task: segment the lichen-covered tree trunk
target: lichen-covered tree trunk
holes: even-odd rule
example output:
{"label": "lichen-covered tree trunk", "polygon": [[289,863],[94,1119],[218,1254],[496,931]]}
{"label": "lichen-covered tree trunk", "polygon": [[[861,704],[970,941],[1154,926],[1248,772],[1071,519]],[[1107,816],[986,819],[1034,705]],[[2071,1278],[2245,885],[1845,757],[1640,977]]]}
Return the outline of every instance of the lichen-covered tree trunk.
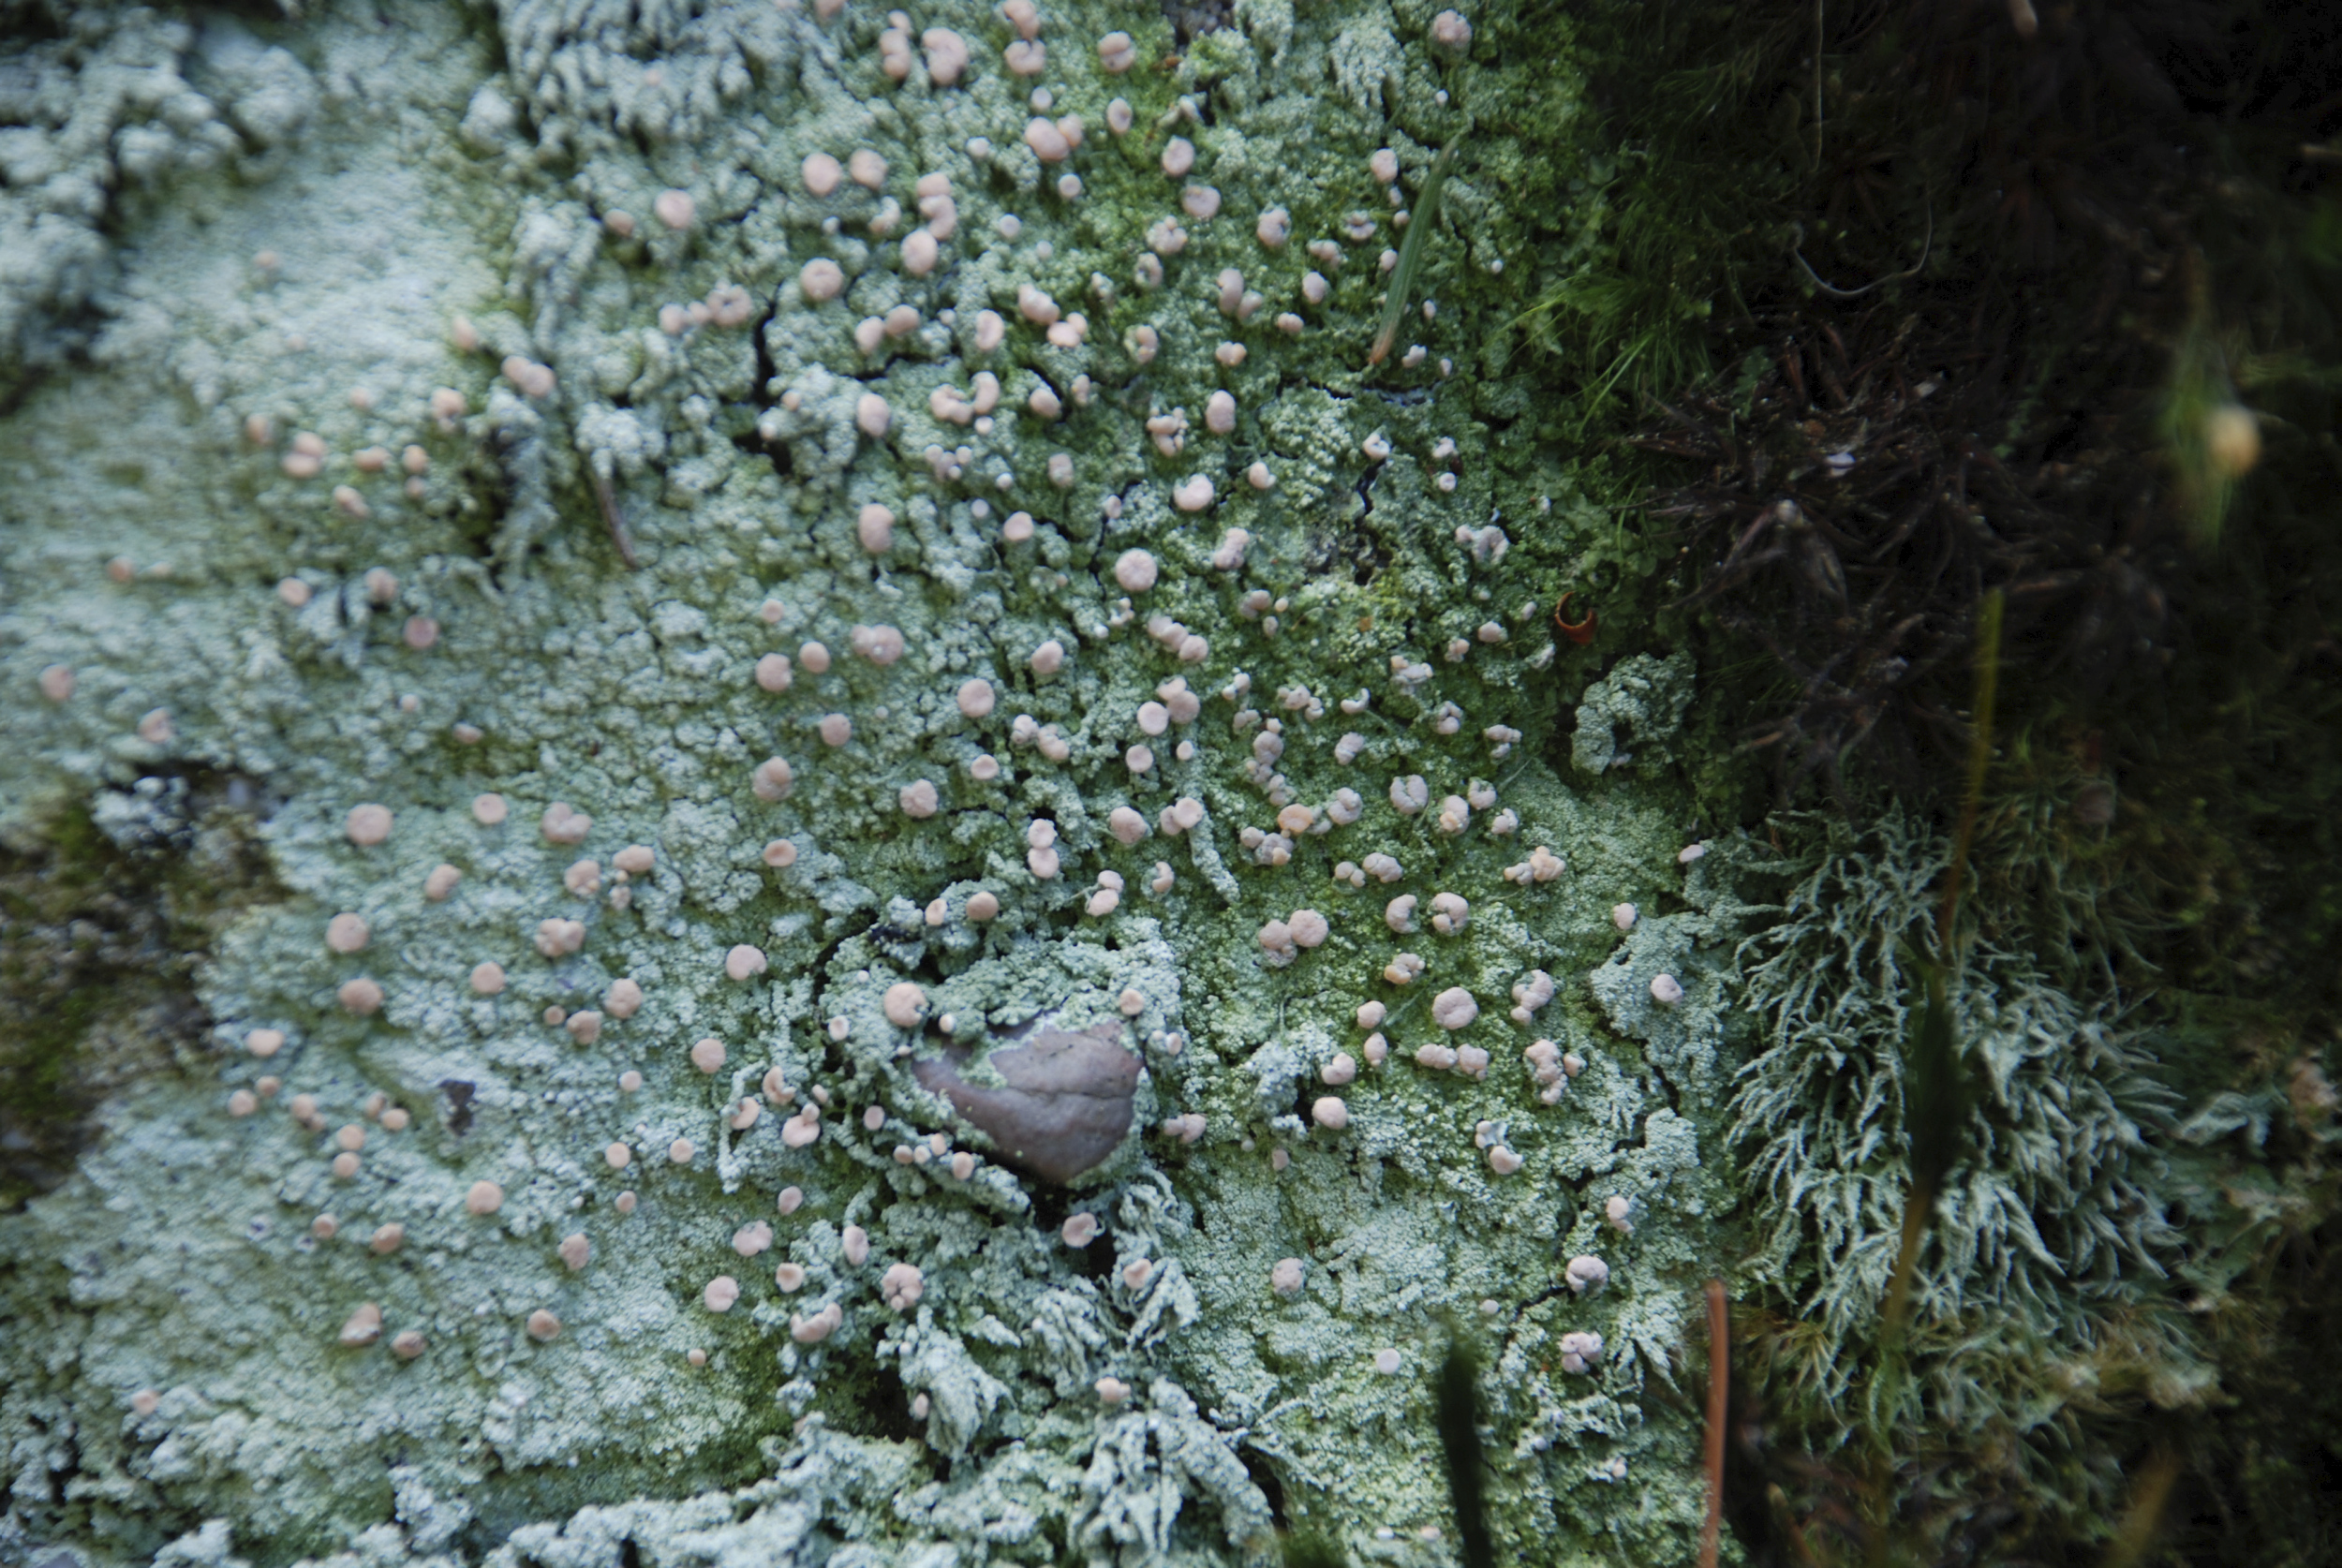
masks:
{"label": "lichen-covered tree trunk", "polygon": [[[1259,1561],[1301,1531],[1364,1562],[1451,1561],[1429,1370],[1457,1336],[1484,1347],[1493,1536],[1509,1563],[1690,1562],[1699,1530],[1700,1281],[1811,1317],[1815,1386],[1854,1382],[1902,1220],[1905,941],[1923,941],[1946,843],[1917,813],[1848,824],[1720,815],[1715,726],[1686,722],[1708,672],[1649,614],[1673,546],[1625,523],[1622,490],[1551,416],[1563,393],[1520,340],[1521,313],[1586,256],[1613,166],[1568,17],[1541,7],[1242,0],[1233,7],[942,0],[911,15],[848,1],[391,3],[303,11],[62,9],[0,48],[0,766],[7,998],[38,1001],[0,1027],[14,1159],[0,1220],[0,1561],[106,1562],[1030,1564]],[[2048,1478],[2009,1369],[2139,1322],[2177,1403],[2210,1378],[2165,1308],[2182,1238],[2153,1132],[2168,1110],[2113,992],[2007,941],[1974,954],[1959,998],[1984,1131],[1922,1266],[1920,1405],[2016,1445],[2002,1472]],[[2096,1517],[2121,1491],[2101,1468],[2041,1506]]]}

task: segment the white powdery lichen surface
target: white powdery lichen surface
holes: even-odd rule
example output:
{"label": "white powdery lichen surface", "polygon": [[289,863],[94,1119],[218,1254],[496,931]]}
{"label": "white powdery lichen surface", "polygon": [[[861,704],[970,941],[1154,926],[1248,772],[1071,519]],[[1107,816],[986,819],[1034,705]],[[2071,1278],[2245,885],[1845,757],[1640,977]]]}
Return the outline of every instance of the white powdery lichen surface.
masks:
{"label": "white powdery lichen surface", "polygon": [[[499,46],[437,7],[163,41],[189,63],[157,113],[238,155],[185,156],[126,214],[84,362],[29,389],[4,426],[1,813],[31,833],[60,802],[193,766],[252,779],[285,899],[229,930],[202,978],[214,1028],[180,1076],[126,1089],[69,1185],[0,1222],[0,1447],[11,1471],[0,1547],[79,1543],[106,1557],[607,1561],[616,1544],[773,1563],[1240,1560],[1267,1541],[1267,1466],[1293,1515],[1385,1558],[1436,1560],[1446,1518],[1424,1379],[1455,1312],[1495,1349],[1499,1531],[1572,1553],[1679,1553],[1699,1516],[1685,1427],[1640,1397],[1711,1259],[1721,1033],[1716,954],[1740,920],[1719,877],[1685,880],[1683,795],[1655,774],[1572,792],[1542,761],[1576,656],[1546,626],[1587,519],[1554,468],[1498,454],[1474,392],[1504,302],[1451,303],[1381,379],[1359,379],[1395,211],[1371,153],[1397,147],[1406,191],[1459,121],[1428,15],[1253,6],[1167,69],[1168,27],[1110,7],[1050,7],[1036,32],[974,5],[891,17],[759,3],[690,11],[505,7]],[[1067,1190],[1045,1185],[912,1073],[951,1043],[982,1056],[1028,1025],[1111,1032],[1144,1060],[1128,1138]],[[1479,222],[1445,234],[1432,282],[1502,257]],[[21,338],[71,295],[50,270],[8,297]],[[1621,951],[1612,906],[1677,894],[1692,912],[1651,918]]]}

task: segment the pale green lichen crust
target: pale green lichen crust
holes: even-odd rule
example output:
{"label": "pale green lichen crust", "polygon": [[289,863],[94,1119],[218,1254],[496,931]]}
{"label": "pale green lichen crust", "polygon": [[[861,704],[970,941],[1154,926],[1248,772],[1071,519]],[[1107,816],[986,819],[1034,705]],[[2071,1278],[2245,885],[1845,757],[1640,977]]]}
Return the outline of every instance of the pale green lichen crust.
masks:
{"label": "pale green lichen crust", "polygon": [[[1666,766],[1690,660],[1642,659],[1578,720],[1579,777],[1556,774],[1555,720],[1594,667],[1548,619],[1602,521],[1525,441],[1500,264],[1532,268],[1505,184],[1568,155],[1572,97],[1552,24],[1474,13],[1468,39],[1429,5],[1252,3],[1182,47],[1151,7],[543,4],[438,6],[328,7],[294,24],[99,13],[11,66],[11,111],[0,325],[15,337],[6,463],[0,811],[28,833],[56,803],[197,762],[258,783],[281,901],[233,926],[202,978],[215,1029],[204,1070],[126,1090],[71,1182],[0,1222],[0,1557],[59,1546],[93,1561],[438,1561],[878,1563],[1248,1561],[1268,1548],[1271,1501],[1367,1561],[1443,1561],[1448,1521],[1423,1374],[1450,1331],[1488,1341],[1495,1527],[1521,1561],[1683,1561],[1702,1508],[1689,1407],[1656,1400],[1705,1275],[1731,1262],[1727,992],[1751,916],[1732,889],[1745,847],[1697,861],[1687,793]],[[912,1058],[1047,1014],[1069,1030],[1118,1024],[1145,1064],[1132,1136],[1068,1190],[1026,1178],[911,1075]],[[1362,368],[1407,193],[1475,119],[1392,362]],[[41,216],[89,174],[96,135],[116,170],[105,228]],[[104,128],[53,105],[109,71]]]}

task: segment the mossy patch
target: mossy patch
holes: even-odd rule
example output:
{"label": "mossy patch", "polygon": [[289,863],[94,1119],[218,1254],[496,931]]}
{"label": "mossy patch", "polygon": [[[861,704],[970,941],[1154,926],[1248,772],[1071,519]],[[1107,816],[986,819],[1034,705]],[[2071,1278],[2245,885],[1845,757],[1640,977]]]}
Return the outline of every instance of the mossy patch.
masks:
{"label": "mossy patch", "polygon": [[10,1020],[0,1035],[0,1212],[64,1180],[82,1145],[99,1131],[91,1116],[111,1093],[200,1059],[211,1021],[196,991],[195,974],[219,931],[254,906],[281,896],[257,841],[259,796],[251,782],[200,771],[151,774],[95,803],[114,832],[103,832],[89,802],[63,806],[0,851],[0,1013]]}

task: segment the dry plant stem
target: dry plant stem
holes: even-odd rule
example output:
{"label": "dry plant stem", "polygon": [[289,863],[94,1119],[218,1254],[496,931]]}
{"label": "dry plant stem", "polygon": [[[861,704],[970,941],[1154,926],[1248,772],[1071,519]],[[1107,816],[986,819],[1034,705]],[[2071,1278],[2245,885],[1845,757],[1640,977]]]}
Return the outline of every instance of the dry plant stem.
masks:
{"label": "dry plant stem", "polygon": [[639,570],[640,564],[630,534],[620,514],[607,478],[597,469],[591,469],[597,498],[610,534],[621,558],[630,570]]}
{"label": "dry plant stem", "polygon": [[1823,46],[1825,36],[1825,13],[1826,0],[1816,0],[1815,11],[1816,26],[1814,57],[1816,116],[1816,141],[1815,167],[1817,171],[1822,166],[1824,148],[1824,82]]}
{"label": "dry plant stem", "polygon": [[1792,255],[1801,269],[1816,288],[1832,299],[1848,300],[1860,298],[1889,283],[1916,276],[1923,270],[1932,253],[1933,232],[1932,196],[1926,210],[1922,255],[1913,266],[1901,272],[1883,275],[1857,288],[1841,288],[1822,279],[1801,254],[1801,245],[1804,233],[1802,223],[1792,224],[1794,238]]}
{"label": "dry plant stem", "polygon": [[[1922,969],[1926,985],[1923,1018],[1948,1032],[1942,1048],[1954,1049],[1948,1037],[1949,981],[1957,908],[1979,810],[1981,791],[1990,761],[2005,595],[1995,588],[1983,600],[1976,643],[1977,669],[1962,810],[1938,914],[1936,962]],[[1882,1314],[1881,1356],[1874,1410],[1881,1415],[1872,1489],[1871,1561],[1885,1563],[1893,1474],[1892,1454],[1884,1439],[1899,1398],[1904,1370],[1904,1340],[1917,1261],[1932,1214],[1940,1169],[1918,1173],[1906,1195],[1899,1248]]]}
{"label": "dry plant stem", "polygon": [[[1978,659],[1969,750],[1961,815],[1937,919],[1938,961],[1949,961],[1956,911],[1979,809],[1981,791],[1990,758],[2005,596],[1996,588],[1984,598],[1977,643]],[[1890,1356],[1899,1352],[1912,1278],[1934,1198],[1933,1182],[1915,1182],[1906,1201],[1900,1246],[1884,1309],[1884,1345]],[[1949,1007],[1945,981],[1931,981],[1928,1007]]]}
{"label": "dry plant stem", "polygon": [[1884,1326],[1883,1341],[1891,1354],[1900,1351],[1916,1260],[1932,1215],[1934,1194],[1931,1186],[1915,1185],[1906,1198],[1900,1245],[1883,1313]]}
{"label": "dry plant stem", "polygon": [[1806,1568],[1819,1568],[1819,1561],[1800,1523],[1789,1507],[1786,1492],[1778,1483],[1769,1483],[1767,1487],[1767,1501],[1776,1524],[1789,1541],[1797,1562]]}
{"label": "dry plant stem", "polygon": [[1707,1479],[1707,1503],[1700,1539],[1699,1568],[1716,1568],[1720,1546],[1730,1361],[1726,1290],[1720,1280],[1712,1279],[1705,1283],[1710,1343],[1711,1370],[1705,1438],[1705,1464]]}
{"label": "dry plant stem", "polygon": [[2134,1568],[2144,1560],[2179,1472],[2179,1461],[2172,1453],[2157,1453],[2138,1480],[2132,1501],[2110,1546],[2105,1561],[2106,1568]]}
{"label": "dry plant stem", "polygon": [[1996,693],[2005,593],[1996,587],[1983,599],[1977,639],[1978,663],[1971,723],[1971,736],[1961,818],[1937,922],[1938,958],[1949,961],[1955,914],[1980,806],[1981,791],[1991,755],[1991,736]]}

